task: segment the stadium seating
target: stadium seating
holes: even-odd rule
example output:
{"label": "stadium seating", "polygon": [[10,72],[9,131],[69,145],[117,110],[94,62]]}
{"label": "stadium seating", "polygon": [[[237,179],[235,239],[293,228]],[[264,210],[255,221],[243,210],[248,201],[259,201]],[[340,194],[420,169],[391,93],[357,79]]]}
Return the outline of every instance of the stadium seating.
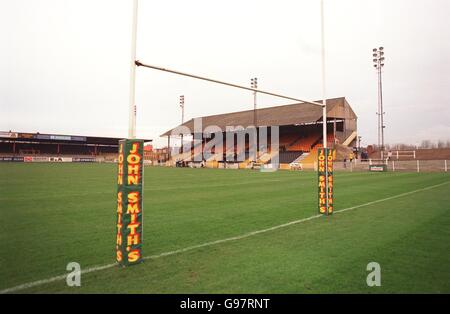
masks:
{"label": "stadium seating", "polygon": [[280,136],[279,141],[279,146],[283,151],[283,149],[287,150],[291,145],[301,138],[299,134],[291,133],[289,134],[284,134]]}
{"label": "stadium seating", "polygon": [[2,143],[2,145],[0,145],[0,153],[2,153],[2,155],[7,154],[9,154],[13,152],[13,144],[11,143]]}
{"label": "stadium seating", "polygon": [[[311,149],[315,149],[321,147],[323,147],[322,138],[322,136],[320,136],[320,140],[315,143]],[[330,133],[328,133],[327,136],[327,141],[328,145],[329,145],[333,144],[334,140],[334,135]]]}
{"label": "stadium seating", "polygon": [[[307,162],[313,163],[317,157],[317,148],[322,146],[322,129],[320,125],[306,125],[301,128],[293,127],[280,134],[279,141],[279,163],[284,164],[288,164],[298,159],[304,154]],[[222,159],[225,153],[229,162],[240,162],[239,168],[246,168],[250,163],[250,159],[249,144],[246,140],[244,148],[239,148],[236,142],[229,152],[226,151],[226,142],[219,146],[214,147],[211,150],[212,155],[205,159],[208,163]],[[200,143],[195,148],[191,148],[190,152],[186,152],[183,154],[173,155],[171,160],[185,160],[193,158],[197,158],[197,160],[202,160],[203,151],[207,140]],[[268,144],[269,152],[263,153],[257,157],[256,162],[260,164],[266,164],[271,162],[274,156],[270,151],[270,141]],[[334,134],[329,133],[327,137],[330,144],[334,142]],[[244,158],[239,159],[241,152],[245,152]],[[301,134],[298,130],[302,130]]]}
{"label": "stadium seating", "polygon": [[320,134],[310,134],[303,138],[298,139],[298,140],[288,147],[289,152],[290,151],[302,151],[306,152],[310,151],[315,144],[317,142],[320,140],[321,136]]}
{"label": "stadium seating", "polygon": [[287,151],[285,152],[279,152],[279,163],[284,163],[288,164],[292,162],[301,156],[304,153],[301,151]]}

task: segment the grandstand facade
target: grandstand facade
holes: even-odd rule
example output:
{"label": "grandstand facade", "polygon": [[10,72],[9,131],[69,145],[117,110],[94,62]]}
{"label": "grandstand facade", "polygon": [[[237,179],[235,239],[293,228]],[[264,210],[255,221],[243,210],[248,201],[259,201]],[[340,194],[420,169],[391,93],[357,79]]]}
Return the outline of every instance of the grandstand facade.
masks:
{"label": "grandstand facade", "polygon": [[[0,161],[114,161],[117,157],[118,147],[118,143],[121,138],[86,136],[70,135],[50,134],[3,131],[0,134]],[[152,142],[148,138],[145,142]]]}
{"label": "grandstand facade", "polygon": [[[191,138],[192,143],[189,151],[180,151],[168,157],[174,162],[181,160],[199,160],[194,157],[203,152],[205,146],[211,139],[202,136],[201,144],[192,140],[199,137],[197,133],[203,133],[206,128],[213,126],[225,131],[229,127],[241,126],[245,129],[256,125],[257,130],[262,127],[267,127],[270,134],[270,127],[279,126],[279,142],[278,159],[280,164],[284,165],[296,162],[309,163],[313,164],[317,156],[317,149],[323,145],[322,124],[322,108],[316,105],[302,103],[258,109],[208,116],[190,120],[160,135],[167,138],[169,150],[172,144],[182,136],[186,138]],[[342,148],[356,146],[357,134],[357,116],[345,98],[346,97],[327,99],[327,129],[329,146]],[[240,154],[236,145],[230,145],[232,152],[226,144],[227,132],[223,131],[222,136],[223,147],[218,150],[223,152],[224,157],[217,155],[206,158],[202,155],[200,159],[209,162],[222,162],[227,156]],[[270,163],[275,153],[271,149],[270,139],[268,139],[268,152],[256,156],[256,160],[251,161],[261,164]],[[250,139],[246,138],[245,147],[246,160],[239,166],[246,167],[250,160],[249,143]],[[202,125],[201,130],[195,130],[194,120],[201,119]],[[258,144],[262,140],[257,138]],[[259,132],[255,133],[259,136]]]}

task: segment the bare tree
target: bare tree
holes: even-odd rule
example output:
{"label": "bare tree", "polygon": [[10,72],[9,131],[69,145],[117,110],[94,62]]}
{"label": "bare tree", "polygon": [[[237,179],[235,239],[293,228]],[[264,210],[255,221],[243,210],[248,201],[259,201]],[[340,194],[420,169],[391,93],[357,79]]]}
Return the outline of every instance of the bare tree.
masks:
{"label": "bare tree", "polygon": [[427,149],[432,148],[431,145],[431,141],[429,140],[422,140],[420,147],[420,148]]}

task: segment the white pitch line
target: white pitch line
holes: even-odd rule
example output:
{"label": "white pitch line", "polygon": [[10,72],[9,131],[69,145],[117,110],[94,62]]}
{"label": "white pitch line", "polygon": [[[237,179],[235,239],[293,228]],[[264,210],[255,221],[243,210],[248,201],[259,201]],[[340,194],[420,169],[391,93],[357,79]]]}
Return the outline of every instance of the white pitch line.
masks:
{"label": "white pitch line", "polygon": [[[237,236],[214,241],[208,242],[202,244],[190,246],[184,248],[155,255],[147,256],[143,258],[145,260],[150,259],[154,259],[177,254],[205,247],[246,238],[256,235],[283,228],[315,219],[324,216],[321,214],[310,216],[310,217],[297,220],[265,229],[254,231]],[[448,184],[450,180],[439,184],[392,196],[362,204],[335,211],[334,213],[340,213],[371,205],[382,202],[424,191]],[[58,281],[63,280],[67,277],[67,274],[61,275],[16,286],[2,290],[0,290],[0,294],[10,293]],[[85,274],[93,272],[111,268],[117,265],[117,262],[105,265],[92,267],[81,271],[81,274]]]}

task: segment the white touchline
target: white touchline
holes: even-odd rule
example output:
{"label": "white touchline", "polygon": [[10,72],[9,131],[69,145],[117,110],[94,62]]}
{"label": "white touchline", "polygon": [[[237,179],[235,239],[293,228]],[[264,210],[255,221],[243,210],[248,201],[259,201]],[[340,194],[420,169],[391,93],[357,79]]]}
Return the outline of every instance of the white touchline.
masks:
{"label": "white touchline", "polygon": [[[154,255],[144,257],[143,260],[151,259],[155,259],[171,255],[173,255],[205,247],[227,242],[243,239],[256,235],[283,228],[296,224],[312,220],[324,216],[321,214],[310,216],[310,217],[297,220],[268,228],[247,233],[237,236],[196,245],[191,246],[176,250]],[[448,184],[450,180],[439,184],[392,196],[381,199],[335,211],[334,214],[340,213],[386,201],[397,198],[402,197],[419,192],[431,189]],[[61,275],[20,285],[5,289],[0,291],[0,294],[10,293],[13,292],[62,280],[66,278],[67,274]],[[111,268],[119,264],[116,263],[113,263],[105,265],[92,267],[81,271],[81,274],[85,274],[110,268]]]}

